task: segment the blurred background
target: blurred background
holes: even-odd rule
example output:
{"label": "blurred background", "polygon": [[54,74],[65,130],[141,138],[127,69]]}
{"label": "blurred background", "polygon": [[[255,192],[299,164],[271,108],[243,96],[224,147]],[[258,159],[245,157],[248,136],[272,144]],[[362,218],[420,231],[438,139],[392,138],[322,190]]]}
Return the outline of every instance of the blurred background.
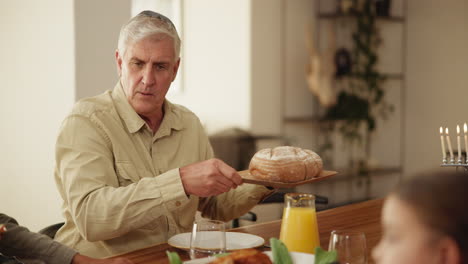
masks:
{"label": "blurred background", "polygon": [[[181,71],[168,96],[171,101],[186,106],[199,116],[210,136],[217,155],[238,169],[246,169],[252,153],[261,148],[287,144],[312,149],[323,157],[325,169],[339,171],[340,175],[319,184],[301,186],[296,191],[309,192],[329,197],[329,207],[384,196],[393,185],[403,178],[426,169],[438,167],[442,158],[439,134],[439,126],[449,127],[454,141],[456,125],[468,121],[468,0],[414,0],[370,1],[338,0],[101,0],[0,0],[0,50],[1,110],[0,159],[1,177],[0,190],[1,212],[16,217],[19,222],[35,231],[62,220],[61,201],[54,183],[54,146],[60,124],[77,100],[112,89],[118,80],[114,59],[120,27],[133,15],[144,9],[159,11],[173,19],[182,38],[182,58]],[[279,208],[267,207],[256,210],[260,221],[281,217]]]}

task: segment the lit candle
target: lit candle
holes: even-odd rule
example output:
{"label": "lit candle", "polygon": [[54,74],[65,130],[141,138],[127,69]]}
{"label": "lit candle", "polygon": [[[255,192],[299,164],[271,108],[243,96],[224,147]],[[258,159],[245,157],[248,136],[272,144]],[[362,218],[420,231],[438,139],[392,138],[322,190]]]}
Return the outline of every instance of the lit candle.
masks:
{"label": "lit candle", "polygon": [[[444,128],[440,127],[440,134],[441,144],[443,157],[444,163],[446,159],[446,153],[444,141],[443,134],[443,129]],[[465,134],[465,144],[467,144],[466,141],[466,131]]]}
{"label": "lit candle", "polygon": [[460,134],[460,128],[458,124],[457,126],[457,143],[458,159],[458,163],[461,163],[462,160],[461,151]]}
{"label": "lit candle", "polygon": [[452,148],[450,139],[449,134],[449,130],[450,129],[446,128],[446,138],[448,147],[450,154],[451,161],[452,163],[454,159],[453,154],[453,150]]}
{"label": "lit candle", "polygon": [[464,123],[464,137],[465,147],[465,151],[467,154],[466,153],[467,157],[467,163],[468,161],[468,139],[467,134],[468,130],[467,123]]}

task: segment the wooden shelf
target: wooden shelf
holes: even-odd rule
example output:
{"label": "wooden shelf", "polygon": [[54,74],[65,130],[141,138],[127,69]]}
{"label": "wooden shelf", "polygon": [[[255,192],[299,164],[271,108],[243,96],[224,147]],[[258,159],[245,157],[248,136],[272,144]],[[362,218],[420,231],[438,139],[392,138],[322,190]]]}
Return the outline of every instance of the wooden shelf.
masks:
{"label": "wooden shelf", "polygon": [[404,80],[405,77],[404,74],[384,74],[384,76],[390,80]]}
{"label": "wooden shelf", "polygon": [[285,117],[282,119],[286,122],[296,123],[309,122],[321,122],[323,118],[319,117],[309,116],[310,117],[305,116],[307,117]]}
{"label": "wooden shelf", "polygon": [[[321,19],[338,19],[355,18],[356,16],[357,15],[349,14],[348,14],[328,13],[319,13],[318,16]],[[400,16],[376,16],[376,19],[382,21],[396,22],[400,23],[404,23],[405,22],[405,18]]]}
{"label": "wooden shelf", "polygon": [[[352,171],[349,169],[336,169],[338,172],[338,174],[323,182],[323,183],[344,182],[350,181],[361,180],[368,178],[374,178],[385,177],[394,175],[399,174],[403,171],[401,167],[379,167],[377,168],[370,168],[367,172],[367,174],[360,174],[356,171]],[[321,184],[319,182],[314,184]]]}
{"label": "wooden shelf", "polygon": [[[404,74],[400,73],[396,73],[386,74],[385,73],[381,75],[389,80],[404,80],[405,77]],[[358,78],[357,76],[353,75],[345,75],[338,78],[335,78],[335,80],[339,80],[349,78]]]}
{"label": "wooden shelf", "polygon": [[[369,168],[367,172],[369,176],[374,177],[387,175],[389,174],[400,173],[402,172],[402,168],[400,167],[377,167],[375,168]],[[354,173],[354,176],[359,176],[354,172],[343,170],[343,174],[353,175]]]}

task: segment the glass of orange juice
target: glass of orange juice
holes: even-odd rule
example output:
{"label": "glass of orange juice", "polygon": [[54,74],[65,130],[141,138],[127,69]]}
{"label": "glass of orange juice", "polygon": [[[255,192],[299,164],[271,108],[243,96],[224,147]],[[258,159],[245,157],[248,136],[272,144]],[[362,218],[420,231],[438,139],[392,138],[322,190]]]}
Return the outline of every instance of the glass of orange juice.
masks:
{"label": "glass of orange juice", "polygon": [[314,254],[316,247],[320,246],[315,205],[315,196],[311,194],[301,193],[288,193],[284,195],[285,204],[280,233],[280,239],[287,247],[289,251],[301,252]]}

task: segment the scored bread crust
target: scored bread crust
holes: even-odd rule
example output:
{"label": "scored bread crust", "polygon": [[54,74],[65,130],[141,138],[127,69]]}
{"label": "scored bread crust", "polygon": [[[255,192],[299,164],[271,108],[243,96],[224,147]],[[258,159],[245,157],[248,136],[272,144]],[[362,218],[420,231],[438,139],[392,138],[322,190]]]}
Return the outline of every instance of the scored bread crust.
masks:
{"label": "scored bread crust", "polygon": [[316,177],[318,177],[323,167],[323,162],[319,155],[310,150],[297,147],[287,146],[282,146],[278,147],[262,149],[255,154],[252,158],[249,167],[250,174],[255,178],[262,180],[290,183],[306,180]]}

